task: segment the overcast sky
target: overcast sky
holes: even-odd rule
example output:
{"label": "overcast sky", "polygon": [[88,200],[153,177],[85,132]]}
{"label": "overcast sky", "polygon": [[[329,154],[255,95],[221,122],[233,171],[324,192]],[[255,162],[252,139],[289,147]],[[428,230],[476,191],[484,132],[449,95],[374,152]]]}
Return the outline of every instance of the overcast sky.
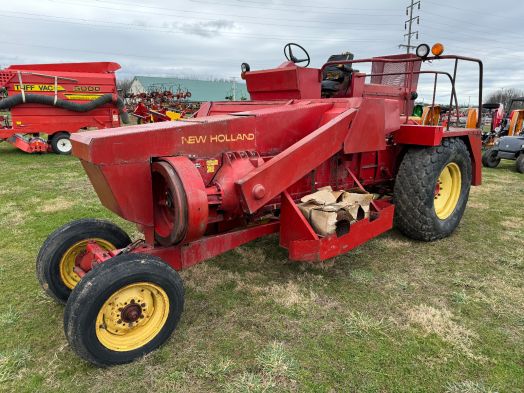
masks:
{"label": "overcast sky", "polygon": [[[13,64],[92,61],[115,61],[122,65],[118,78],[127,78],[136,75],[232,78],[239,75],[241,62],[249,62],[252,70],[276,66],[284,60],[282,48],[286,42],[298,42],[310,52],[313,67],[320,67],[330,55],[350,50],[358,58],[399,53],[398,44],[403,42],[407,0],[328,0],[290,0],[153,0],[147,1],[123,0],[0,0],[2,21],[0,25],[0,66]],[[481,58],[485,65],[485,95],[498,88],[524,88],[524,49],[522,45],[524,34],[524,5],[521,1],[421,0],[421,10],[415,9],[415,15],[420,15],[420,24],[413,27],[419,31],[419,42],[433,43],[439,41],[445,45],[447,53]],[[458,90],[460,102],[477,100],[477,69],[473,66],[459,66]],[[421,81],[420,94],[426,101],[431,99],[429,81],[427,77]],[[443,87],[437,99],[442,100],[449,93]],[[440,63],[437,68],[452,69]]]}

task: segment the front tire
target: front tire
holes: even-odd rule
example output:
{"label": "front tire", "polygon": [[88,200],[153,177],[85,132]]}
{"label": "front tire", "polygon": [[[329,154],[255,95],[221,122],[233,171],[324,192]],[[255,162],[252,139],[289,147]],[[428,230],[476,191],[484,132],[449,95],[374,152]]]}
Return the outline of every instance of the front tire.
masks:
{"label": "front tire", "polygon": [[81,279],[74,271],[76,259],[84,253],[88,241],[96,241],[98,245],[107,250],[126,248],[131,242],[129,236],[121,229],[113,223],[104,220],[94,219],[79,219],[71,222],[55,230],[43,243],[36,260],[36,269],[37,277],[42,287],[48,295],[60,303],[66,302],[72,290]]}
{"label": "front tire", "polygon": [[516,168],[517,172],[522,173],[524,173],[524,152],[521,152],[519,156],[516,161]]}
{"label": "front tire", "polygon": [[455,138],[445,138],[439,146],[426,148],[422,147],[413,147],[408,150],[401,163],[397,176],[394,188],[395,214],[395,225],[405,235],[416,240],[431,241],[443,238],[449,235],[456,229],[463,215],[469,195],[471,180],[471,161],[468,149],[462,140]]}
{"label": "front tire", "polygon": [[71,347],[78,356],[97,366],[108,366],[127,363],[156,349],[168,339],[178,324],[184,306],[184,291],[182,281],[178,273],[159,258],[145,254],[123,254],[115,257],[103,263],[96,269],[90,271],[74,289],[66,305],[64,316],[64,328],[66,337]]}
{"label": "front tire", "polygon": [[72,150],[72,144],[70,140],[70,134],[67,132],[60,132],[55,134],[51,138],[51,146],[54,153],[61,155],[70,155]]}
{"label": "front tire", "polygon": [[482,155],[482,163],[484,167],[490,168],[494,168],[498,166],[501,160],[500,158],[497,158],[497,152],[490,148],[485,151]]}

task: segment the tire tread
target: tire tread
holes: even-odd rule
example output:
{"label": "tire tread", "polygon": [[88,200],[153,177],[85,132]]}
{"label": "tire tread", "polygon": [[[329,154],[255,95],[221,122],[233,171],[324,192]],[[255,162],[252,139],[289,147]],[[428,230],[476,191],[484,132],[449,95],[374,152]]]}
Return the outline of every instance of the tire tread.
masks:
{"label": "tire tread", "polygon": [[[432,241],[448,236],[452,231],[442,231],[435,224],[436,216],[434,212],[433,201],[431,194],[435,186],[435,180],[440,173],[442,167],[447,163],[450,153],[455,152],[465,157],[469,163],[465,177],[465,181],[471,182],[471,161],[468,149],[464,142],[458,138],[444,138],[440,146],[432,147],[413,147],[408,150],[401,163],[394,186],[395,214],[395,226],[404,234],[413,239],[427,241]],[[458,214],[459,222],[464,210],[469,192],[469,183],[463,206],[458,206],[453,215]]]}

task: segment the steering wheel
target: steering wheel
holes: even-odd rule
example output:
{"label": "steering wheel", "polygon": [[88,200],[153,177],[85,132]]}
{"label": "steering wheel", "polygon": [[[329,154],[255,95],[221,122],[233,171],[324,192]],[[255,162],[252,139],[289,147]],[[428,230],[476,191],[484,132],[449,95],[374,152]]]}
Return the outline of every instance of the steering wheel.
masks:
{"label": "steering wheel", "polygon": [[[287,60],[291,61],[296,64],[300,63],[307,62],[305,66],[302,67],[307,67],[310,63],[310,56],[306,50],[301,46],[295,43],[289,43],[284,46],[284,53]],[[298,48],[305,54],[306,58],[304,58],[300,59],[294,56],[293,53],[292,48],[293,46]]]}

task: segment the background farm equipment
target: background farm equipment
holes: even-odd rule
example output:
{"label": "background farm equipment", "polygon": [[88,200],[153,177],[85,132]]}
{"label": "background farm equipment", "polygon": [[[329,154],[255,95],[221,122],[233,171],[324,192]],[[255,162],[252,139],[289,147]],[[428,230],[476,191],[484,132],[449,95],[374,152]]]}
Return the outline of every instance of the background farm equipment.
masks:
{"label": "background farm equipment", "polygon": [[524,102],[524,97],[520,97],[518,98],[512,99],[505,115],[501,122],[499,131],[498,136],[513,136],[520,135],[524,130],[524,109],[522,109]]}
{"label": "background farm equipment", "polygon": [[485,108],[491,111],[491,118],[490,131],[483,133],[483,145],[489,147],[493,146],[498,138],[506,136],[519,136],[524,130],[524,109],[519,108],[524,104],[524,97],[519,97],[511,100],[507,111],[505,112],[502,104],[494,103],[489,103],[484,105]]}
{"label": "background farm equipment", "polygon": [[136,118],[138,124],[177,120],[181,118],[192,116],[200,107],[200,102],[190,101],[187,99],[191,98],[191,91],[178,89],[174,92],[167,90],[152,90],[146,93],[131,93],[126,96],[126,101],[129,112]]}
{"label": "background farm equipment", "polygon": [[[73,136],[74,154],[80,159],[103,205],[123,218],[136,223],[145,238],[132,242],[122,230],[107,221],[87,220],[74,221],[51,234],[42,247],[37,259],[37,275],[45,291],[59,302],[66,302],[64,323],[67,340],[78,355],[95,364],[108,365],[128,362],[160,346],[174,330],[183,310],[184,294],[181,278],[176,272],[263,236],[279,232],[280,245],[288,250],[291,261],[319,262],[344,253],[396,226],[410,238],[429,241],[449,236],[459,224],[466,207],[470,186],[482,183],[480,165],[482,89],[482,61],[461,56],[443,56],[441,50],[415,55],[397,55],[358,60],[337,58],[318,69],[297,66],[310,60],[308,52],[294,44],[287,44],[286,61],[275,69],[251,71],[246,63],[241,67],[252,101],[204,103],[193,118],[167,124],[148,124],[100,133],[87,132]],[[420,73],[432,73],[436,91],[439,71],[420,71],[423,61],[450,60],[457,66],[459,61],[475,62],[479,67],[479,109],[476,127],[468,129],[418,124],[410,119]],[[296,203],[302,198],[321,189],[331,190],[330,210],[335,204],[352,217],[340,225],[335,221],[333,231],[318,233]],[[332,83],[324,83],[327,68],[336,65],[351,73],[349,85],[339,84],[342,91],[333,92]],[[355,63],[371,63],[370,75],[352,69]],[[449,79],[457,108],[456,71]],[[345,199],[363,195],[367,203],[358,206]]]}
{"label": "background farm equipment", "polygon": [[524,135],[518,136],[504,136],[497,139],[492,147],[484,151],[482,158],[482,162],[485,167],[492,168],[497,167],[502,159],[512,160],[516,161],[516,170],[520,173],[524,173]]}
{"label": "background farm equipment", "polygon": [[[53,151],[58,154],[69,154],[71,150],[70,135],[82,129],[92,128],[110,128],[120,126],[120,117],[125,124],[128,120],[123,101],[117,94],[115,79],[115,71],[121,68],[117,63],[79,63],[14,65],[0,71],[0,84],[2,91],[0,102],[0,111],[6,111],[0,117],[0,141],[6,141],[28,153]],[[41,134],[47,134],[46,138]]]}
{"label": "background farm equipment", "polygon": [[483,144],[488,148],[483,152],[482,159],[483,166],[490,168],[496,168],[502,159],[512,160],[516,161],[516,170],[520,173],[524,173],[524,109],[518,109],[524,102],[524,97],[511,99],[507,112],[503,114],[502,104],[485,104],[486,108],[494,110],[492,114],[491,130],[487,133],[483,134]]}
{"label": "background farm equipment", "polygon": [[503,104],[497,103],[488,103],[483,105],[483,109],[488,112],[488,117],[490,118],[489,125],[489,130],[483,132],[482,137],[483,146],[492,146],[499,135],[504,119],[504,109]]}

